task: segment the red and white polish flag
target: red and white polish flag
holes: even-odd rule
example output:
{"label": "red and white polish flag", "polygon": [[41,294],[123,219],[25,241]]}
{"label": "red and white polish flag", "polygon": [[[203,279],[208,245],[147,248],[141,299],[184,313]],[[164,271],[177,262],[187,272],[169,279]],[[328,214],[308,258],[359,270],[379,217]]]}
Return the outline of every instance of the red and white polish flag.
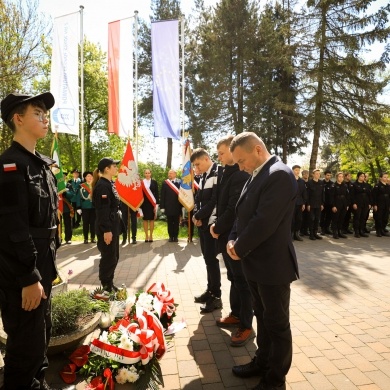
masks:
{"label": "red and white polish flag", "polygon": [[108,132],[123,137],[128,137],[132,136],[133,124],[133,18],[122,19],[108,24],[108,120]]}

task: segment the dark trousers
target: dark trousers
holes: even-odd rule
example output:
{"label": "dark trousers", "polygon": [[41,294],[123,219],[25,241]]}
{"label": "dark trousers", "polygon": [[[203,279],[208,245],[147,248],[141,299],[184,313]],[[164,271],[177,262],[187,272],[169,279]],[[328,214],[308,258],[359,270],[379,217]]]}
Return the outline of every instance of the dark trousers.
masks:
{"label": "dark trousers", "polygon": [[307,205],[302,213],[301,234],[306,234],[308,230],[310,227],[310,213],[311,212],[307,211]]}
{"label": "dark trousers", "polygon": [[82,211],[83,231],[84,240],[88,240],[88,236],[90,232],[91,237],[91,241],[95,239],[95,226],[96,212],[94,208],[90,208],[92,209],[83,209]]}
{"label": "dark trousers", "polygon": [[329,204],[325,204],[324,207],[325,208],[321,211],[320,224],[321,229],[325,231],[325,230],[329,230],[330,224],[331,226],[332,214],[332,206]]}
{"label": "dark trousers", "polygon": [[248,283],[243,272],[241,261],[233,260],[226,252],[222,252],[222,254],[227,271],[227,279],[231,282],[229,298],[231,310],[231,312],[235,317],[239,318],[240,322],[242,328],[250,329],[252,327],[253,311],[251,299],[251,295]]}
{"label": "dark trousers", "polygon": [[167,216],[167,226],[168,234],[170,238],[177,238],[179,233],[179,227],[180,215],[176,215],[178,216]]}
{"label": "dark trousers", "polygon": [[81,221],[81,215],[76,212],[77,208],[77,203],[72,202],[72,206],[74,210],[74,215],[72,221],[72,227],[74,228],[79,226]]}
{"label": "dark trousers", "polygon": [[113,283],[115,270],[119,260],[119,236],[114,235],[112,241],[108,246],[104,241],[103,233],[102,235],[98,234],[97,237],[97,247],[101,254],[101,257],[99,265],[99,279],[103,287],[112,287]]}
{"label": "dark trousers", "polygon": [[296,232],[300,231],[302,224],[303,214],[302,209],[302,205],[295,205],[295,208],[292,221],[292,232]]}
{"label": "dark trousers", "polygon": [[378,233],[379,233],[383,232],[387,225],[389,218],[389,204],[384,202],[382,203],[377,205],[377,211],[374,211],[373,216],[374,216],[375,224],[375,228]]}
{"label": "dark trousers", "polygon": [[343,223],[343,230],[346,231],[349,229],[350,219],[351,221],[352,210],[352,206],[349,206],[348,210],[346,212]]}
{"label": "dark trousers", "polygon": [[346,207],[345,207],[339,206],[341,207],[335,207],[337,208],[337,212],[332,212],[332,222],[331,227],[332,225],[332,231],[335,232],[341,231],[343,228],[344,221],[345,217],[345,215],[347,211]]}
{"label": "dark trousers", "polygon": [[130,218],[131,234],[131,238],[136,241],[137,229],[137,212],[133,210],[126,206],[127,207],[121,207],[122,215],[121,233],[123,239],[127,239],[128,231],[128,215],[130,209]]}
{"label": "dark trousers", "polygon": [[318,229],[320,218],[321,209],[319,208],[310,207],[310,221],[309,227],[311,232],[312,230],[315,234],[318,230]]}
{"label": "dark trousers", "polygon": [[290,284],[280,285],[266,285],[248,280],[248,282],[252,296],[253,309],[257,320],[257,344],[258,348],[256,352],[257,363],[262,370],[266,370],[265,381],[271,385],[276,386],[285,382],[285,378],[290,368],[292,360],[292,338],[289,319],[290,293]]}
{"label": "dark trousers", "polygon": [[[48,360],[46,354],[47,346],[50,340],[51,325],[51,299],[42,299],[38,308],[31,311],[26,311],[22,309],[21,290],[8,290],[4,291],[7,301],[5,305],[2,309],[2,317],[4,329],[7,334],[7,338],[4,373],[4,389],[11,390],[40,389],[40,383],[44,378],[44,373],[48,366]],[[45,289],[46,294],[51,291],[51,285]]]}
{"label": "dark trousers", "polygon": [[369,209],[368,204],[361,204],[363,205],[358,205],[357,209],[353,211],[354,215],[353,220],[353,227],[355,232],[359,232],[360,231],[364,232],[367,218],[366,219],[367,212]]}
{"label": "dark trousers", "polygon": [[219,263],[218,259],[216,258],[215,239],[212,237],[208,227],[206,229],[202,228],[198,229],[202,253],[205,261],[207,273],[207,290],[211,292],[215,297],[221,297],[221,277]]}
{"label": "dark trousers", "polygon": [[62,215],[64,232],[65,240],[65,242],[70,241],[72,238],[72,220],[70,214],[70,212],[64,212]]}

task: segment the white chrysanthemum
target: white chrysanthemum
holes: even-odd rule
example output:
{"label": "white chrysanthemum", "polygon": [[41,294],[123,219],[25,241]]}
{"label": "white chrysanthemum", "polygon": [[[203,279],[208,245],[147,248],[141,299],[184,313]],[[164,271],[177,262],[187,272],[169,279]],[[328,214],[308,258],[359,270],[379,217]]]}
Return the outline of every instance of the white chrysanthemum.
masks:
{"label": "white chrysanthemum", "polygon": [[126,334],[122,334],[120,338],[120,343],[125,343],[128,339],[127,335]]}
{"label": "white chrysanthemum", "polygon": [[137,373],[137,370],[135,366],[130,366],[128,370],[129,371],[134,372],[132,373]]}
{"label": "white chrysanthemum", "polygon": [[116,333],[111,333],[110,336],[111,341],[113,341],[113,342],[117,340],[118,336]]}
{"label": "white chrysanthemum", "polygon": [[118,370],[118,375],[116,375],[115,379],[117,383],[121,384],[125,384],[127,380],[127,370],[124,368],[122,368]]}
{"label": "white chrysanthemum", "polygon": [[108,333],[107,331],[103,331],[99,338],[99,340],[105,343],[109,343],[108,338]]}
{"label": "white chrysanthemum", "polygon": [[132,351],[133,349],[133,345],[131,341],[127,339],[126,341],[120,343],[118,347],[126,350]]}
{"label": "white chrysanthemum", "polygon": [[139,374],[137,372],[129,371],[128,372],[127,377],[127,381],[131,383],[132,383],[136,382],[139,378]]}
{"label": "white chrysanthemum", "polygon": [[152,311],[153,309],[153,295],[146,293],[141,293],[138,298],[137,305],[142,307],[147,310]]}

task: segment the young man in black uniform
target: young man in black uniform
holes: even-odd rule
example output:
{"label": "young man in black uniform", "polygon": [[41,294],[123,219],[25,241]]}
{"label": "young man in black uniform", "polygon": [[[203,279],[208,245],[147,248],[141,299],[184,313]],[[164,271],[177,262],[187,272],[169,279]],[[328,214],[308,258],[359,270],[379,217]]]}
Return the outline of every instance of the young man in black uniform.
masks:
{"label": "young man in black uniform", "polygon": [[319,180],[320,174],[320,169],[313,169],[313,178],[307,184],[308,199],[308,203],[307,209],[310,214],[309,228],[310,230],[310,240],[321,239],[323,238],[318,234],[318,229],[320,218],[321,211],[323,210],[323,190],[322,181]]}
{"label": "young man in black uniform", "polygon": [[306,184],[304,180],[300,178],[300,171],[301,167],[299,165],[295,165],[291,168],[297,181],[297,194],[295,204],[295,210],[293,215],[292,224],[292,238],[297,241],[303,241],[299,233],[301,229],[303,216],[304,211],[306,206],[307,196]]}
{"label": "young man in black uniform", "polygon": [[238,164],[234,164],[232,154],[229,149],[234,136],[230,135],[220,140],[217,145],[218,157],[223,166],[218,175],[217,190],[216,220],[210,227],[210,233],[216,239],[217,253],[222,255],[227,271],[227,277],[231,284],[229,296],[231,311],[228,316],[216,320],[217,326],[224,328],[237,328],[232,334],[230,344],[236,347],[244,346],[252,336],[252,329],[253,311],[251,303],[251,296],[248,284],[244,275],[241,263],[231,259],[227,252],[226,247],[229,235],[235,220],[235,207],[245,184],[250,177],[248,173],[240,170]]}
{"label": "young man in black uniform", "polygon": [[344,181],[344,176],[342,172],[338,172],[336,176],[336,182],[331,185],[329,189],[329,200],[331,205],[332,217],[332,233],[334,239],[342,238],[346,238],[348,237],[342,233],[342,228],[344,221],[345,215],[349,207],[350,203],[350,196],[348,186]]}
{"label": "young man in black uniform", "polygon": [[321,235],[332,234],[330,230],[330,226],[332,218],[332,206],[330,200],[329,192],[331,185],[332,187],[333,182],[331,181],[332,175],[331,171],[327,170],[324,173],[324,179],[322,180],[322,184],[324,193],[323,197],[324,203],[324,207],[321,213],[320,223],[321,231]]}
{"label": "young man in black uniform", "polygon": [[[348,228],[350,227],[349,226],[353,209],[351,204],[349,204],[349,206],[344,218],[343,225],[343,234],[351,234],[354,232]],[[347,185],[350,196],[350,200],[353,200],[351,199],[351,195],[353,188],[353,184],[351,180],[351,176],[350,172],[344,172],[344,183]]]}
{"label": "young man in black uniform", "polygon": [[55,263],[56,251],[59,245],[57,210],[58,201],[56,180],[50,168],[56,161],[42,155],[35,149],[37,140],[45,137],[48,130],[48,119],[46,113],[54,104],[54,96],[47,92],[37,96],[15,93],[9,94],[1,103],[1,118],[14,133],[13,143],[0,157],[0,303],[4,328],[7,335],[4,376],[4,389],[50,389],[44,378],[48,363],[46,352],[50,340],[51,326],[51,295],[52,281],[56,278],[57,272]]}
{"label": "young man in black uniform", "polygon": [[211,224],[210,218],[216,204],[217,195],[216,191],[217,181],[217,164],[212,162],[207,152],[204,149],[200,148],[194,150],[191,156],[191,162],[202,176],[198,191],[195,198],[195,205],[193,217],[193,222],[198,228],[202,253],[205,261],[207,272],[207,288],[205,292],[193,298],[196,303],[205,303],[201,308],[201,313],[206,313],[222,308],[221,291],[221,279],[219,263],[216,254],[215,240],[211,235],[209,227]]}
{"label": "young man in black uniform", "polygon": [[160,207],[161,211],[166,215],[167,219],[167,225],[169,240],[169,242],[178,242],[179,228],[180,217],[182,212],[182,206],[178,199],[178,193],[180,186],[180,180],[176,179],[176,171],[171,169],[168,173],[168,179],[163,182],[162,184],[160,196]]}
{"label": "young man in black uniform", "polygon": [[378,182],[374,187],[372,192],[373,206],[376,234],[377,237],[387,236],[389,235],[386,231],[386,226],[388,222],[389,217],[390,199],[390,185],[386,182],[388,182],[388,173],[380,173],[380,178]]}

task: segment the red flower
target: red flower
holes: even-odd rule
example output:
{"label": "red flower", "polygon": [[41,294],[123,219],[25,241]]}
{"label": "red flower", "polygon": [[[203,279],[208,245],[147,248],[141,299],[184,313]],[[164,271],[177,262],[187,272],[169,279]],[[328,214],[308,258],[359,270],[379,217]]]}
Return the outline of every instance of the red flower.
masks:
{"label": "red flower", "polygon": [[88,362],[88,355],[90,352],[90,347],[87,345],[83,345],[76,350],[69,356],[69,360],[73,363],[78,367],[81,367]]}
{"label": "red flower", "polygon": [[76,369],[76,365],[74,364],[69,364],[65,365],[60,373],[60,375],[62,379],[65,383],[69,384],[73,383],[76,379],[76,372],[75,374]]}

